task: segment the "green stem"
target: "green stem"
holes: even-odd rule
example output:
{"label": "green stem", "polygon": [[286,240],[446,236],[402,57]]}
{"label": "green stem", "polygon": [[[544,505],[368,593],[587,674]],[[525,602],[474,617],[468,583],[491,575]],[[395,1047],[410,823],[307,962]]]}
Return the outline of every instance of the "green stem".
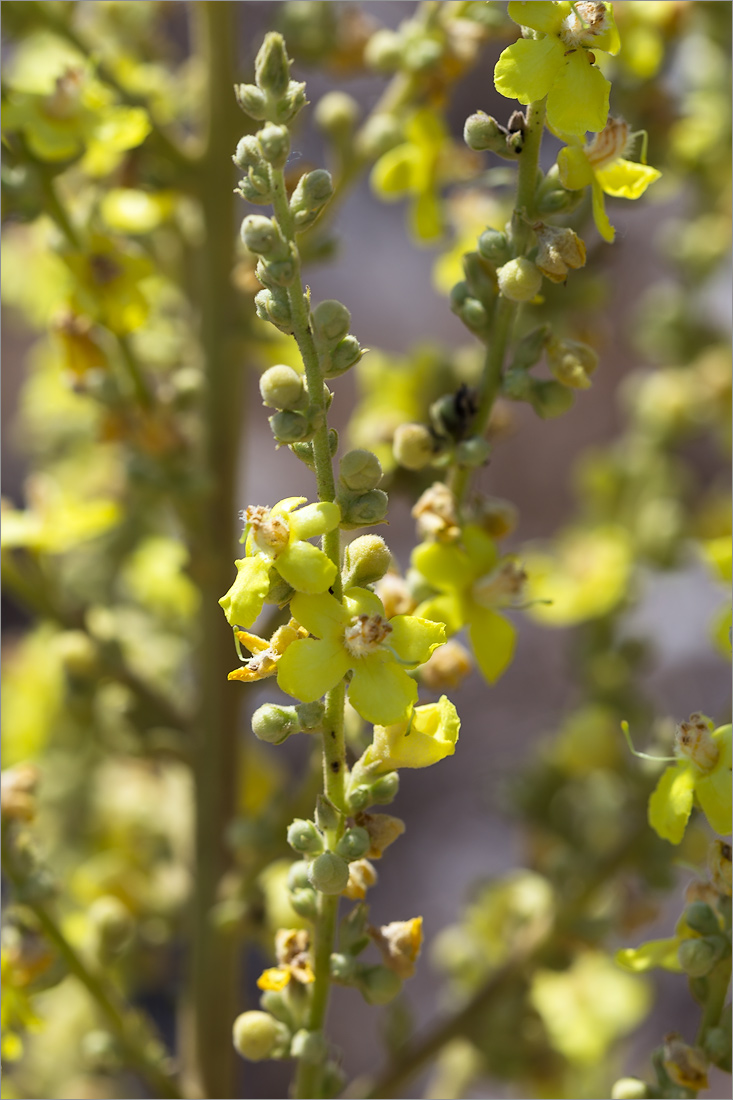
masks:
{"label": "green stem", "polygon": [[211,917],[222,879],[231,866],[231,854],[226,845],[226,830],[235,814],[241,766],[239,727],[240,693],[225,684],[232,660],[232,636],[217,602],[231,583],[231,559],[236,540],[236,496],[244,371],[236,353],[237,302],[230,276],[234,263],[233,227],[236,215],[231,179],[227,168],[241,123],[233,95],[237,5],[231,0],[215,3],[201,2],[193,6],[193,40],[200,44],[202,67],[206,73],[205,142],[198,177],[204,226],[203,241],[196,261],[200,307],[200,336],[207,381],[204,410],[203,464],[208,482],[191,525],[192,570],[201,590],[197,667],[200,675],[194,749],[195,847],[195,875],[191,914],[192,966],[186,1016],[187,1032],[182,1043],[192,1084],[204,1097],[235,1097],[236,1060],[231,1041],[231,1026],[238,1009],[237,943],[214,927]]}
{"label": "green stem", "polygon": [[[331,981],[330,970],[330,958],[334,942],[339,903],[339,896],[319,894],[318,913],[314,928],[314,975],[308,1019],[308,1031],[318,1031],[324,1027],[329,1001]],[[300,1059],[297,1070],[294,1085],[294,1097],[298,1100],[312,1100],[322,1094],[319,1087],[322,1065]]]}
{"label": "green stem", "polygon": [[117,340],[121,355],[122,361],[129,376],[138,402],[144,409],[150,409],[153,403],[151,393],[130,343],[129,337],[125,335],[118,335]]}
{"label": "green stem", "polygon": [[66,938],[44,904],[24,888],[24,878],[15,861],[7,835],[10,830],[4,831],[3,856],[3,870],[22,898],[24,904],[34,913],[45,936],[53,945],[69,970],[86,988],[125,1050],[131,1062],[147,1080],[158,1096],[178,1100],[183,1096],[173,1076],[162,1067],[161,1062],[165,1056],[161,1047],[159,1059],[150,1051],[151,1039],[154,1045],[160,1047],[158,1040],[154,1040],[150,1032],[140,1030],[145,1026],[142,1020],[103,979],[89,968]]}
{"label": "green stem", "polygon": [[48,173],[42,170],[41,174],[42,186],[45,202],[45,211],[52,219],[71,247],[76,250],[81,250],[82,246],[79,236],[70,219],[59,197],[54,180]]}
{"label": "green stem", "polygon": [[697,1036],[697,1044],[702,1046],[708,1030],[718,1026],[725,1003],[731,977],[731,959],[730,955],[719,962],[707,979],[708,987],[708,992]]}

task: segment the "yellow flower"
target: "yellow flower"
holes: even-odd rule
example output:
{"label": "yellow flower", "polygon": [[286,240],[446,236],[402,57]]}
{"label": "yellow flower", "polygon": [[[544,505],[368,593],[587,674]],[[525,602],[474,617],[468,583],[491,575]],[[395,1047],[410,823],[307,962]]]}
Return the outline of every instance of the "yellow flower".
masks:
{"label": "yellow flower", "polygon": [[726,836],[731,833],[731,815],[732,811],[731,784],[732,726],[728,725],[713,730],[710,720],[699,714],[693,714],[687,722],[681,723],[677,730],[675,748],[678,761],[665,770],[649,800],[649,823],[659,836],[677,845],[682,841],[695,796],[711,827],[718,833]]}
{"label": "yellow flower", "polygon": [[124,247],[99,234],[93,234],[85,250],[66,249],[60,254],[76,279],[71,301],[74,308],[118,334],[126,334],[140,327],[147,318],[149,310],[148,300],[140,288],[141,281],[152,274],[152,264],[148,258],[128,244]]}
{"label": "yellow flower", "polygon": [[515,22],[539,32],[537,37],[521,38],[501,54],[495,70],[495,85],[500,94],[525,104],[547,98],[547,118],[551,128],[569,134],[603,130],[608,114],[610,84],[595,65],[594,50],[616,54],[620,47],[611,4],[598,2],[542,2],[509,2],[508,14]]}
{"label": "yellow flower", "polygon": [[637,199],[646,191],[647,187],[662,176],[659,171],[644,164],[630,161],[623,157],[630,140],[628,124],[619,119],[610,119],[602,132],[596,135],[590,145],[572,144],[562,149],[558,156],[558,167],[562,184],[570,190],[579,190],[590,184],[592,191],[593,215],[598,230],[603,239],[609,242],[613,242],[615,231],[605,212],[604,193],[614,197]]}
{"label": "yellow flower", "polygon": [[289,623],[276,629],[271,638],[267,640],[248,632],[239,630],[235,632],[237,640],[251,652],[252,656],[242,667],[234,670],[228,676],[228,680],[239,680],[245,682],[253,682],[276,674],[278,661],[290,644],[297,639],[307,637],[308,631],[291,618]]}
{"label": "yellow flower", "polygon": [[356,775],[362,770],[374,776],[402,768],[420,768],[429,766],[453,754],[459,736],[460,722],[455,707],[445,695],[437,703],[429,704],[415,708],[410,719],[388,726],[375,725],[373,741],[355,766],[351,781],[356,782]]}
{"label": "yellow flower", "polygon": [[277,966],[265,970],[258,979],[257,984],[260,989],[265,990],[280,991],[288,985],[291,980],[304,984],[312,983],[315,977],[309,957],[310,941],[308,930],[303,929],[280,929],[276,932],[275,943]]}
{"label": "yellow flower", "polygon": [[523,558],[528,576],[526,593],[531,616],[550,626],[568,626],[607,614],[624,598],[631,573],[631,552],[628,534],[619,527],[608,525],[587,530],[571,529],[561,534],[554,548],[549,551],[524,551]]}
{"label": "yellow flower", "polygon": [[361,859],[349,863],[349,875],[347,884],[342,892],[343,896],[351,900],[364,900],[368,889],[377,884],[378,877],[377,872],[369,860]]}

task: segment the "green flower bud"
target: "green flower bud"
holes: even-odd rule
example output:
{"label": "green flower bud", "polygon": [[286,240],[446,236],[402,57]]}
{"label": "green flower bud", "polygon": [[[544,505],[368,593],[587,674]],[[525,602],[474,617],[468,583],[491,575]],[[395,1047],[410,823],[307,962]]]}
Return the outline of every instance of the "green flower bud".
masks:
{"label": "green flower bud", "polygon": [[291,257],[286,258],[266,260],[262,257],[258,261],[255,272],[258,279],[266,288],[271,289],[290,286],[294,281],[298,270],[296,261]]}
{"label": "green flower bud", "polygon": [[292,863],[288,871],[287,882],[288,889],[292,891],[299,889],[306,889],[310,887],[308,875],[308,863],[302,860],[298,860]]}
{"label": "green flower bud", "polygon": [[464,126],[464,140],[468,147],[477,152],[490,151],[500,156],[512,159],[521,152],[521,142],[517,141],[510,145],[508,140],[516,138],[516,134],[510,135],[508,130],[499,124],[495,118],[480,111],[468,117]]}
{"label": "green flower bud", "polygon": [[370,67],[381,73],[390,73],[399,69],[402,58],[403,46],[403,39],[397,32],[384,28],[376,31],[369,39],[364,50],[364,62]]}
{"label": "green flower bud", "polygon": [[259,1061],[272,1056],[276,1050],[289,1040],[288,1030],[270,1014],[262,1011],[248,1011],[238,1016],[234,1022],[232,1035],[234,1047],[241,1056],[251,1061]]}
{"label": "green flower bud", "polygon": [[722,1014],[719,1026],[707,1030],[704,1040],[704,1049],[711,1062],[719,1068],[730,1074],[731,1070],[732,1037],[731,1032],[731,1009],[729,1004]]}
{"label": "green flower bud", "polygon": [[370,847],[370,838],[367,830],[359,826],[355,826],[347,830],[344,835],[340,840],[336,848],[336,853],[341,856],[349,862],[360,859],[365,856]]}
{"label": "green flower bud", "polygon": [[316,806],[316,820],[319,828],[324,831],[335,830],[339,825],[341,820],[341,816],[339,812],[333,804],[326,796],[321,794],[317,797]]}
{"label": "green flower bud", "polygon": [[561,184],[557,163],[550,169],[538,187],[535,198],[534,208],[538,214],[552,214],[560,212],[568,212],[576,208],[583,199],[583,189],[576,191],[569,191]]}
{"label": "green flower bud", "polygon": [[389,804],[394,800],[399,788],[399,773],[395,771],[386,774],[369,784],[361,783],[349,789],[348,798],[349,807],[356,812],[363,810],[374,804]]}
{"label": "green flower bud", "polygon": [[300,731],[300,723],[294,706],[283,706],[271,703],[266,703],[259,707],[252,716],[252,731],[259,740],[277,745],[282,743],[290,736]]}
{"label": "green flower bud", "polygon": [[435,437],[428,427],[422,424],[409,423],[398,426],[393,436],[393,452],[396,462],[408,470],[419,470],[430,464],[438,454]]}
{"label": "green flower bud", "polygon": [[277,169],[284,167],[290,152],[290,135],[287,127],[272,124],[268,124],[259,131],[257,137],[263,159]]}
{"label": "green flower bud", "polygon": [[701,901],[696,901],[686,907],[683,916],[684,922],[694,931],[703,936],[708,935],[717,935],[720,931],[720,921],[711,906]]}
{"label": "green flower bud", "polygon": [[327,1045],[322,1031],[309,1031],[301,1028],[293,1037],[290,1049],[291,1057],[300,1059],[308,1064],[319,1065],[325,1058],[327,1051]]}
{"label": "green flower bud", "polygon": [[367,1003],[373,1005],[381,1005],[389,1003],[400,993],[402,986],[402,981],[394,971],[382,965],[361,968],[358,974],[358,987]]}
{"label": "green flower bud", "polygon": [[295,912],[306,919],[311,920],[316,918],[318,911],[317,893],[312,887],[293,890],[290,895],[290,903]]}
{"label": "green flower bud", "polygon": [[547,344],[547,354],[550,371],[561,384],[576,389],[587,389],[591,384],[590,377],[598,367],[598,355],[590,346],[577,341],[566,339],[561,340],[552,338]]}
{"label": "green flower bud", "polygon": [[678,961],[687,974],[692,977],[703,977],[710,973],[720,957],[725,947],[725,942],[722,936],[711,936],[703,938],[691,938],[682,941],[678,948]]}
{"label": "green flower bud", "polygon": [[345,588],[354,586],[363,587],[374,583],[382,578],[390,568],[392,555],[384,540],[379,536],[371,534],[358,537],[346,546],[344,554],[343,582]]}
{"label": "green flower bud", "polygon": [[545,324],[537,327],[521,339],[517,345],[511,369],[528,369],[535,365],[540,359],[551,333],[550,326]]}
{"label": "green flower bud", "polygon": [[262,121],[266,119],[268,112],[268,99],[264,92],[255,85],[243,83],[234,86],[235,97],[240,108],[255,121]]}
{"label": "green flower bud", "polygon": [[290,63],[287,55],[283,36],[276,32],[267,33],[255,59],[255,78],[257,86],[273,98],[281,98],[288,89],[290,81]]}
{"label": "green flower bud", "polygon": [[313,821],[297,818],[288,826],[287,835],[288,844],[297,852],[312,855],[316,855],[323,851],[324,845],[323,838]]}
{"label": "green flower bud", "polygon": [[301,176],[290,200],[290,208],[294,221],[296,230],[305,229],[313,223],[333,194],[333,182],[330,173],[324,169],[317,169]]}
{"label": "green flower bud", "polygon": [[268,182],[250,170],[248,176],[239,181],[239,185],[235,190],[247,201],[253,204],[266,205],[271,203],[272,197]]}
{"label": "green flower bud", "polygon": [[529,400],[535,412],[543,419],[551,419],[562,415],[570,409],[574,402],[573,391],[557,382],[549,381],[534,381],[529,394]]}
{"label": "green flower bud", "polygon": [[341,527],[345,530],[352,530],[362,527],[375,525],[385,522],[388,509],[388,495],[380,489],[373,489],[363,493],[340,493],[337,500],[341,509]]}
{"label": "green flower bud", "polygon": [[498,269],[497,274],[500,292],[506,298],[512,301],[519,302],[531,301],[539,293],[542,283],[542,275],[537,266],[525,257],[519,257],[508,262]]}
{"label": "green flower bud", "polygon": [[352,316],[346,306],[336,300],[324,300],[313,310],[311,315],[313,331],[316,340],[328,344],[337,344],[348,332]]}
{"label": "green flower bud", "polygon": [[251,168],[257,168],[262,166],[262,153],[256,136],[248,133],[239,140],[233,159],[236,166],[245,171]]}
{"label": "green flower bud", "polygon": [[467,297],[459,306],[455,307],[451,304],[452,311],[457,314],[469,330],[478,335],[485,333],[488,327],[488,317],[485,308],[478,299],[471,297]]}
{"label": "green flower bud", "polygon": [[264,405],[281,410],[291,410],[301,407],[304,401],[305,395],[303,380],[302,376],[292,368],[286,365],[277,365],[266,370],[260,379],[259,387]]}
{"label": "green flower bud", "polygon": [[320,99],[314,110],[314,120],[317,126],[336,143],[343,143],[352,133],[356,125],[359,114],[359,107],[357,101],[351,96],[341,91],[335,90],[327,93]]}
{"label": "green flower bud", "polygon": [[341,480],[347,488],[353,491],[361,491],[377,487],[382,478],[382,468],[378,458],[374,453],[365,449],[356,449],[346,453],[340,461],[339,472]]}
{"label": "green flower bud", "polygon": [[537,384],[524,369],[515,369],[511,368],[505,373],[502,389],[503,393],[510,399],[516,401],[531,400],[531,396],[533,392],[533,386]]}
{"label": "green flower bud", "polygon": [[282,991],[268,990],[264,990],[260,997],[260,1005],[263,1010],[285,1025],[290,1030],[294,1030],[295,1023],[288,997]]}
{"label": "green flower bud", "polygon": [[510,247],[506,233],[488,227],[479,237],[477,243],[478,252],[484,259],[494,264],[501,265],[507,262],[510,257]]}
{"label": "green flower bud", "polygon": [[342,984],[351,984],[353,980],[356,970],[356,964],[352,955],[340,953],[333,953],[330,958],[330,970],[332,979]]}
{"label": "green flower bud", "polygon": [[300,412],[290,411],[281,411],[270,417],[269,421],[273,435],[278,442],[285,444],[290,444],[310,440],[314,434],[315,429],[306,415]]}
{"label": "green flower bud", "polygon": [[353,335],[348,335],[338,342],[330,355],[330,360],[324,372],[326,378],[334,378],[344,373],[360,361],[364,354],[358,341]]}
{"label": "green flower bud", "polygon": [[283,243],[280,235],[278,226],[274,220],[261,215],[249,215],[242,221],[241,236],[244,243],[249,250],[254,253],[268,256],[273,255],[281,248]]}
{"label": "green flower bud", "polygon": [[414,72],[422,72],[435,66],[440,60],[443,54],[443,43],[435,38],[421,35],[407,40],[402,51],[402,59],[405,67]]}
{"label": "green flower bud", "polygon": [[304,83],[290,81],[285,96],[275,104],[272,121],[284,124],[293,120],[307,102]]}
{"label": "green flower bud", "polygon": [[[308,441],[303,443],[295,443],[290,445],[293,453],[311,469],[315,470],[315,463],[312,446]],[[329,440],[330,456],[333,457],[338,449],[338,432],[334,429],[330,429],[329,434]]]}
{"label": "green flower bud", "polygon": [[403,129],[399,122],[394,115],[385,113],[375,115],[367,119],[359,132],[357,139],[357,151],[369,161],[375,160],[404,140]]}
{"label": "green flower bud", "polygon": [[626,1077],[618,1080],[614,1083],[611,1093],[611,1100],[645,1100],[649,1095],[648,1089],[645,1082],[637,1078]]}
{"label": "green flower bud", "polygon": [[463,266],[466,282],[471,296],[479,301],[484,305],[492,304],[496,296],[496,281],[493,266],[488,264],[478,252],[468,252],[463,255]]}
{"label": "green flower bud", "polygon": [[475,469],[487,463],[491,452],[491,447],[487,440],[481,437],[475,436],[459,443],[455,452],[455,460],[460,465]]}
{"label": "green flower bud", "polygon": [[129,943],[132,937],[134,925],[132,914],[126,905],[116,897],[109,894],[96,899],[90,907],[88,917],[94,932],[100,955],[104,960],[120,953]]}
{"label": "green flower bud", "polygon": [[308,733],[319,730],[322,726],[325,713],[325,707],[320,701],[298,704],[295,709],[299,719],[302,731]]}
{"label": "green flower bud", "polygon": [[341,893],[346,887],[349,877],[349,865],[343,858],[332,852],[327,851],[317,856],[310,865],[308,875],[311,886],[320,892],[329,895],[336,895]]}

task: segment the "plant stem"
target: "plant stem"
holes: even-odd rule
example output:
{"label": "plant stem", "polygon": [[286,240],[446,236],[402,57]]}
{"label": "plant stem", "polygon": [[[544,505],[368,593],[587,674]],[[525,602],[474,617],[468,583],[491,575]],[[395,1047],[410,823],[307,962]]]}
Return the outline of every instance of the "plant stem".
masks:
{"label": "plant stem", "polygon": [[697,1037],[697,1044],[702,1046],[708,1030],[718,1026],[725,1002],[731,977],[731,959],[729,954],[728,957],[721,959],[708,978],[708,995],[703,1011]]}
{"label": "plant stem", "polygon": [[123,363],[128,374],[138,402],[144,409],[150,409],[153,403],[151,394],[127,335],[117,335],[117,341]]}
{"label": "plant stem", "polygon": [[24,877],[17,866],[8,837],[11,829],[4,829],[3,856],[3,870],[22,898],[23,904],[33,912],[49,942],[55,947],[68,969],[86,988],[125,1050],[131,1062],[147,1080],[158,1096],[178,1100],[183,1096],[173,1076],[164,1069],[161,1063],[165,1056],[158,1040],[153,1041],[160,1049],[160,1057],[156,1058],[151,1049],[152,1033],[143,1031],[143,1018],[138,1015],[120,998],[119,994],[86,964],[66,938],[43,902],[24,889]]}
{"label": "plant stem", "polygon": [[234,257],[233,229],[235,221],[234,197],[227,168],[240,124],[232,89],[234,81],[235,3],[198,3],[192,8],[194,41],[198,41],[207,78],[205,113],[206,140],[199,167],[200,199],[204,222],[203,242],[196,263],[199,285],[201,340],[207,380],[205,397],[203,459],[208,481],[191,530],[192,568],[201,591],[197,665],[200,677],[194,751],[195,811],[195,882],[192,900],[192,969],[188,1003],[187,1034],[182,1045],[188,1056],[188,1073],[203,1096],[235,1097],[235,1056],[230,1037],[237,1006],[239,979],[236,942],[214,928],[211,917],[221,880],[232,862],[224,834],[235,813],[241,765],[238,723],[240,693],[227,689],[226,676],[231,664],[231,633],[217,603],[231,582],[231,558],[236,539],[236,486],[241,412],[243,372],[236,359],[234,342],[237,302],[231,279]]}
{"label": "plant stem", "polygon": [[[533,208],[546,110],[545,99],[528,105],[524,143],[518,165],[516,200],[512,216],[510,240],[512,256],[516,258],[524,254],[529,242],[531,227],[530,220]],[[482,377],[479,389],[479,404],[473,424],[473,433],[478,436],[485,435],[495,401],[501,389],[505,359],[518,309],[517,303],[500,296],[497,304],[492,331],[487,343]],[[469,486],[472,471],[470,467],[456,467],[450,484],[460,508]]]}

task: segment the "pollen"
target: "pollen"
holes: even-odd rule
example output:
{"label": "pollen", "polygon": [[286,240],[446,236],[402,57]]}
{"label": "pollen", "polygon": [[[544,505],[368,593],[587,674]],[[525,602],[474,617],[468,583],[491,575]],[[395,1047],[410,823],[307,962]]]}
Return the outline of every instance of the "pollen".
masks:
{"label": "pollen", "polygon": [[289,542],[290,532],[287,522],[282,516],[272,514],[271,510],[265,506],[251,506],[246,509],[245,520],[252,530],[253,538],[259,549],[274,556],[286,548]]}
{"label": "pollen", "polygon": [[708,772],[713,769],[719,757],[720,750],[712,736],[709,724],[700,714],[695,713],[686,721],[681,723],[677,728],[675,740],[675,749],[677,754],[688,759],[704,772]]}
{"label": "pollen", "polygon": [[344,646],[353,657],[363,657],[377,650],[391,632],[392,628],[383,616],[362,614],[354,617],[346,627],[344,634]]}
{"label": "pollen", "polygon": [[603,33],[608,27],[605,4],[599,0],[584,0],[574,5],[574,10],[563,22],[560,36],[567,46],[572,49],[591,44],[594,37]]}
{"label": "pollen", "polygon": [[607,125],[584,150],[589,163],[596,169],[602,168],[622,156],[626,152],[629,141],[629,126],[624,120],[609,118]]}

